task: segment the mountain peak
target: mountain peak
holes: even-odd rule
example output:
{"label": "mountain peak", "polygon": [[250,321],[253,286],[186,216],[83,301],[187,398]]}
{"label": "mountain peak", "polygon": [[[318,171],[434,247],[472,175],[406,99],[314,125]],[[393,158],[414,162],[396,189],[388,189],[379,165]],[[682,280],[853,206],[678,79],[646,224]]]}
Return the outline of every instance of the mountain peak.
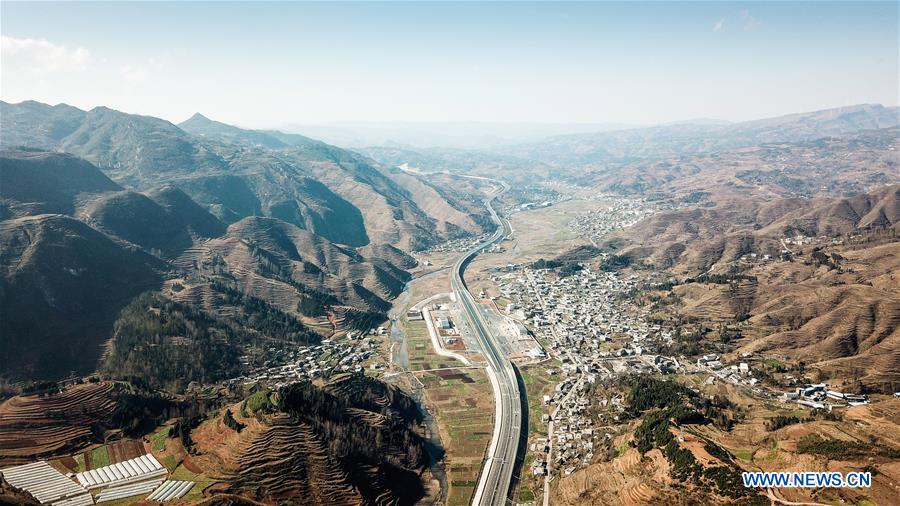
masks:
{"label": "mountain peak", "polygon": [[194,122],[200,122],[209,123],[213,122],[211,119],[198,112],[196,112],[188,119],[183,123]]}

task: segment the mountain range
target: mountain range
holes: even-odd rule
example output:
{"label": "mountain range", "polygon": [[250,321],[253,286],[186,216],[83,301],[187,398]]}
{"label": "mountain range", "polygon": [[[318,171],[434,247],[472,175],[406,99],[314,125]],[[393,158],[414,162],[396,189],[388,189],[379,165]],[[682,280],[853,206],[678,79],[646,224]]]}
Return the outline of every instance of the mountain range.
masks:
{"label": "mountain range", "polygon": [[[134,190],[146,191],[171,182],[226,223],[231,223],[248,216],[274,217],[324,236],[334,242],[356,247],[372,243],[392,244],[405,249],[416,249],[441,240],[443,236],[482,231],[474,220],[461,218],[449,222],[428,214],[417,205],[417,195],[388,177],[375,162],[358,154],[296,135],[238,129],[196,115],[179,126],[157,118],[127,114],[101,107],[86,112],[66,105],[51,106],[35,102],[17,104],[0,103],[1,124],[4,134],[0,148],[27,147],[70,153],[93,163],[113,180]],[[452,202],[455,207],[479,211],[463,202]]]}
{"label": "mountain range", "polygon": [[863,104],[751,121],[724,124],[712,122],[684,123],[594,133],[557,136],[539,141],[510,146],[495,150],[499,153],[558,166],[582,168],[595,164],[704,154],[745,147],[779,143],[806,142],[828,137],[842,137],[862,131],[888,128],[900,125],[900,109],[876,104]]}
{"label": "mountain range", "polygon": [[900,383],[900,300],[896,291],[900,254],[900,183],[867,193],[841,198],[786,198],[725,200],[712,207],[682,209],[657,213],[628,228],[611,235],[600,245],[632,259],[636,263],[684,280],[663,293],[669,304],[659,304],[657,310],[673,312],[684,321],[700,322],[710,328],[729,324],[740,330],[739,353],[758,352],[815,368],[830,381],[858,382],[872,391],[894,392]]}
{"label": "mountain range", "polygon": [[165,290],[176,283],[183,288],[171,297],[216,312],[209,290],[223,282],[273,308],[311,325],[353,328],[384,312],[409,278],[407,270],[417,263],[408,253],[439,241],[481,233],[490,225],[476,197],[397,169],[385,168],[364,156],[298,135],[241,129],[196,115],[179,126],[157,118],[127,114],[102,107],[86,111],[69,106],[25,102],[18,104],[0,103],[3,152],[0,156],[0,226],[3,230],[0,263],[1,332],[9,343],[0,354],[0,376],[39,379],[92,371],[105,352],[117,314],[141,292]]}

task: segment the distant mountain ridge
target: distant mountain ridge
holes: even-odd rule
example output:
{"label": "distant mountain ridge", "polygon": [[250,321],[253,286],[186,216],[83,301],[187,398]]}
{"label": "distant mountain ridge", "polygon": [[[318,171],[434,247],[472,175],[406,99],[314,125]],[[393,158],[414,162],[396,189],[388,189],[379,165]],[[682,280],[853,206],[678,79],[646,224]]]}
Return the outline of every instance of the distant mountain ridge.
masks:
{"label": "distant mountain ridge", "polygon": [[499,148],[495,152],[557,166],[570,165],[581,167],[609,161],[626,161],[641,158],[662,158],[687,155],[694,155],[763,144],[808,141],[831,136],[842,136],[862,131],[900,126],[900,108],[873,104],[862,104],[737,123],[722,124],[705,122],[690,124],[679,123],[668,125],[586,134],[578,134],[553,137],[540,141]]}
{"label": "distant mountain ridge", "polygon": [[317,146],[326,147],[325,143],[308,138],[298,134],[289,134],[276,131],[248,130],[212,120],[199,113],[195,113],[192,117],[176,125],[187,132],[195,135],[237,144],[245,144],[264,147],[272,149],[283,149],[293,146]]}
{"label": "distant mountain ridge", "polygon": [[[409,191],[382,172],[375,162],[360,155],[297,135],[244,130],[196,115],[182,125],[196,135],[158,118],[127,114],[101,107],[86,111],[62,105],[50,106],[34,102],[11,104],[3,102],[0,106],[0,126],[3,130],[2,148],[25,146],[72,153],[94,163],[119,184],[138,190],[147,190],[172,182],[227,223],[255,215],[276,217],[323,235],[336,242],[360,247],[370,241],[397,245],[406,250],[420,248],[440,240],[447,227],[441,216],[432,216],[420,209]],[[481,228],[474,220],[454,224],[471,233],[481,233]]]}

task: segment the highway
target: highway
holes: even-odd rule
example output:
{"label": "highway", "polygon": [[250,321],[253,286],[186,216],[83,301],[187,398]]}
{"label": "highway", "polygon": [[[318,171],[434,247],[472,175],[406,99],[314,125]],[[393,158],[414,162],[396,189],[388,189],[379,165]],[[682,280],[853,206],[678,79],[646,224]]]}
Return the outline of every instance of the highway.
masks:
{"label": "highway", "polygon": [[463,276],[466,266],[478,253],[503,239],[510,231],[508,223],[501,220],[492,206],[492,201],[509,188],[505,183],[500,182],[502,189],[488,196],[483,202],[499,228],[493,235],[463,254],[455,264],[451,276],[451,287],[470,327],[478,340],[487,362],[486,371],[491,381],[495,399],[494,427],[491,440],[472,503],[474,505],[507,505],[522,427],[521,394],[512,364],[499,348],[479,305],[467,288]]}

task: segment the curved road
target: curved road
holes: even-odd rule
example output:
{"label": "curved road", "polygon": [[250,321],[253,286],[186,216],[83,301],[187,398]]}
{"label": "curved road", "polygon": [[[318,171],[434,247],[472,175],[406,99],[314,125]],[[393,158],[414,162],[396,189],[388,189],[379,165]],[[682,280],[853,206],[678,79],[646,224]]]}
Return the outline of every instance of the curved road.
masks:
{"label": "curved road", "polygon": [[490,195],[483,201],[493,220],[499,225],[497,231],[490,237],[465,253],[454,266],[451,278],[451,286],[470,326],[475,333],[487,362],[486,370],[493,386],[495,399],[495,418],[492,438],[473,499],[472,505],[500,505],[507,504],[522,426],[522,416],[519,386],[511,363],[498,347],[483,314],[482,309],[468,290],[463,277],[466,266],[479,252],[503,239],[509,232],[509,224],[500,219],[490,203],[509,188],[505,183],[498,181],[503,189]]}

